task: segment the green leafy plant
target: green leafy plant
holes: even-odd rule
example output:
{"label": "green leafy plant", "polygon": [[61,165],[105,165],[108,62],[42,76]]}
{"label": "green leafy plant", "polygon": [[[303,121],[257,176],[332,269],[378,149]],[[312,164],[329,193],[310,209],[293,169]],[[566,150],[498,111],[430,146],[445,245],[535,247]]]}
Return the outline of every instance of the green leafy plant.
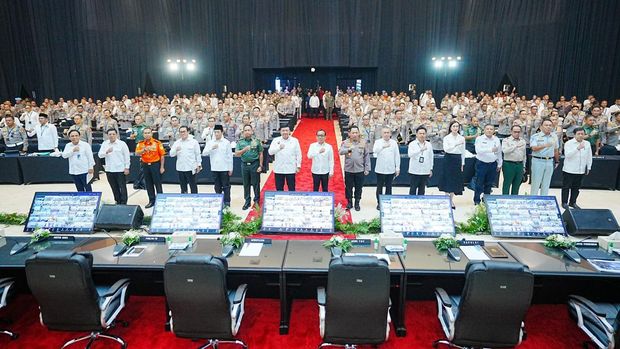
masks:
{"label": "green leafy plant", "polygon": [[442,234],[442,235],[433,241],[433,243],[437,250],[442,251],[448,250],[450,248],[454,248],[459,246],[459,242],[452,235],[448,234]]}
{"label": "green leafy plant", "polygon": [[328,240],[323,243],[323,246],[327,248],[340,248],[344,254],[345,253],[347,252],[352,248],[352,244],[350,240],[346,239],[343,236],[335,235]]}
{"label": "green leafy plant", "polygon": [[573,248],[576,244],[576,243],[566,236],[558,234],[553,234],[549,236],[548,236],[543,243],[544,247],[563,249],[569,249]]}
{"label": "green leafy plant", "polygon": [[339,204],[335,207],[334,216],[334,223],[335,230],[349,235],[372,234],[379,234],[381,231],[381,223],[379,218],[377,217],[370,220],[364,220],[354,223],[344,222],[343,217],[346,213],[346,210]]}
{"label": "green leafy plant", "polygon": [[36,243],[38,242],[43,241],[51,236],[51,233],[49,229],[36,228],[31,237],[30,244]]}
{"label": "green leafy plant", "polygon": [[[245,237],[252,235],[259,231],[262,225],[262,216],[259,214],[255,216],[252,220],[245,222],[241,217],[237,215],[228,208],[225,208],[222,217],[221,234],[227,234],[232,232],[236,232],[240,234]],[[261,212],[259,206],[256,206],[255,210],[258,214]]]}
{"label": "green leafy plant", "polygon": [[152,220],[152,216],[144,216],[143,219],[142,225],[149,226],[150,226]]}
{"label": "green leafy plant", "polygon": [[26,221],[28,216],[26,214],[14,213],[0,213],[0,224],[13,225],[21,225],[25,224]]}
{"label": "green leafy plant", "polygon": [[472,216],[468,218],[466,222],[458,223],[456,225],[457,231],[461,233],[466,234],[484,235],[490,233],[490,228],[485,204],[481,204],[477,205]]}
{"label": "green leafy plant", "polygon": [[127,246],[132,246],[140,242],[140,236],[144,234],[143,230],[136,229],[132,229],[127,231],[122,235],[122,242]]}
{"label": "green leafy plant", "polygon": [[245,237],[241,234],[238,232],[231,232],[221,236],[220,241],[221,245],[225,246],[228,245],[235,247],[233,248],[238,248],[242,246],[245,241]]}

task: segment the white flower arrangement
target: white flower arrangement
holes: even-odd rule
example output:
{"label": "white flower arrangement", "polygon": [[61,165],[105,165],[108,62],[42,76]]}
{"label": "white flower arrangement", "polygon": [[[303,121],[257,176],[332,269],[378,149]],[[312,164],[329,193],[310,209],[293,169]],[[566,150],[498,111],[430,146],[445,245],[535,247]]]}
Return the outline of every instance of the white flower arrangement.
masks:
{"label": "white flower arrangement", "polygon": [[352,244],[350,240],[346,239],[342,236],[338,235],[334,235],[322,245],[327,248],[340,248],[344,254],[345,253],[347,252],[352,248]]}
{"label": "white flower arrangement", "polygon": [[227,234],[223,234],[220,239],[220,243],[224,246],[229,245],[235,247],[233,248],[238,248],[242,246],[245,241],[245,238],[238,232],[231,232]]}
{"label": "white flower arrangement", "polygon": [[573,248],[576,244],[574,241],[570,240],[570,238],[566,236],[559,234],[553,234],[549,236],[548,236],[543,243],[544,247],[554,248],[565,249],[569,249]]}
{"label": "white flower arrangement", "polygon": [[122,235],[122,241],[127,247],[132,246],[140,242],[140,237],[144,234],[143,230],[136,229],[132,229],[127,231]]}
{"label": "white flower arrangement", "polygon": [[30,243],[34,243],[42,241],[50,237],[52,232],[48,229],[36,228],[38,229],[35,229],[32,235]]}

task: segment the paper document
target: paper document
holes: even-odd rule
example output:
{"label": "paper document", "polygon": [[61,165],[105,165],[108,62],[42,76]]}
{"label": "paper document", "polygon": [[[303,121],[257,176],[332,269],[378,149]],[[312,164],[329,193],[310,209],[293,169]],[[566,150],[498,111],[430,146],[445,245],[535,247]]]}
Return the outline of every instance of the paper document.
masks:
{"label": "paper document", "polygon": [[620,261],[616,260],[612,261],[608,260],[588,260],[588,262],[594,266],[597,270],[604,272],[620,273]]}
{"label": "paper document", "polygon": [[244,244],[239,254],[239,256],[255,257],[259,256],[263,246],[263,243],[244,243]]}
{"label": "paper document", "polygon": [[482,246],[478,245],[474,245],[470,246],[460,246],[461,251],[462,251],[467,258],[471,261],[478,260],[488,260],[490,259],[483,249]]}

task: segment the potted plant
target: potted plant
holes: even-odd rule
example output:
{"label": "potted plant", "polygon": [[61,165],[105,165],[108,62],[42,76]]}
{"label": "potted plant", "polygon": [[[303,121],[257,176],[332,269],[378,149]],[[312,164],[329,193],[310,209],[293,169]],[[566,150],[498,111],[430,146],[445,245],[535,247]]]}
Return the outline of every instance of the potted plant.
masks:
{"label": "potted plant", "polygon": [[446,251],[451,248],[454,248],[459,247],[459,242],[452,235],[448,234],[443,234],[432,242],[438,251]]}
{"label": "potted plant", "polygon": [[49,229],[36,228],[31,237],[30,244],[33,244],[38,242],[42,242],[46,240],[51,236],[51,233]]}
{"label": "potted plant", "polygon": [[330,249],[332,256],[337,257],[341,256],[342,254],[347,252],[351,249],[352,245],[351,241],[343,237],[338,235],[334,235],[328,240],[323,244],[323,246]]}
{"label": "potted plant", "polygon": [[122,242],[126,247],[130,247],[140,242],[140,238],[144,231],[140,230],[132,229],[127,231],[122,235]]}
{"label": "potted plant", "polygon": [[543,243],[544,247],[553,248],[565,250],[575,248],[576,243],[566,236],[559,234],[552,234],[547,237]]}
{"label": "potted plant", "polygon": [[238,232],[230,232],[227,234],[223,234],[220,239],[220,242],[223,247],[230,246],[235,249],[236,249],[242,246],[245,241],[245,238]]}

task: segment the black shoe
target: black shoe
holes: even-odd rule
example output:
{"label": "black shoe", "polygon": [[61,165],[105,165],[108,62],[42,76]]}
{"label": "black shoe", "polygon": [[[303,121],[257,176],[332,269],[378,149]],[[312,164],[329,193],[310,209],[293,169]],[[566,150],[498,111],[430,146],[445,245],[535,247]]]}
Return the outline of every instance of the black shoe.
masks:
{"label": "black shoe", "polygon": [[349,210],[353,207],[351,203],[347,203],[346,208],[348,210]]}
{"label": "black shoe", "polygon": [[144,207],[146,208],[150,208],[154,206],[154,203],[150,203],[150,202]]}
{"label": "black shoe", "polygon": [[561,206],[563,208],[566,210],[570,209],[569,208],[568,204],[564,203],[562,203]]}
{"label": "black shoe", "polygon": [[356,204],[355,206],[355,210],[358,211],[362,210],[361,209],[359,204]]}
{"label": "black shoe", "polygon": [[247,210],[250,206],[250,204],[249,203],[245,203],[242,208],[242,210]]}
{"label": "black shoe", "polygon": [[455,210],[456,208],[456,206],[454,205],[452,205],[452,209]]}
{"label": "black shoe", "polygon": [[576,203],[575,204],[569,205],[571,207],[575,209],[581,209]]}
{"label": "black shoe", "polygon": [[380,210],[380,205],[377,205],[376,208],[378,210]]}

